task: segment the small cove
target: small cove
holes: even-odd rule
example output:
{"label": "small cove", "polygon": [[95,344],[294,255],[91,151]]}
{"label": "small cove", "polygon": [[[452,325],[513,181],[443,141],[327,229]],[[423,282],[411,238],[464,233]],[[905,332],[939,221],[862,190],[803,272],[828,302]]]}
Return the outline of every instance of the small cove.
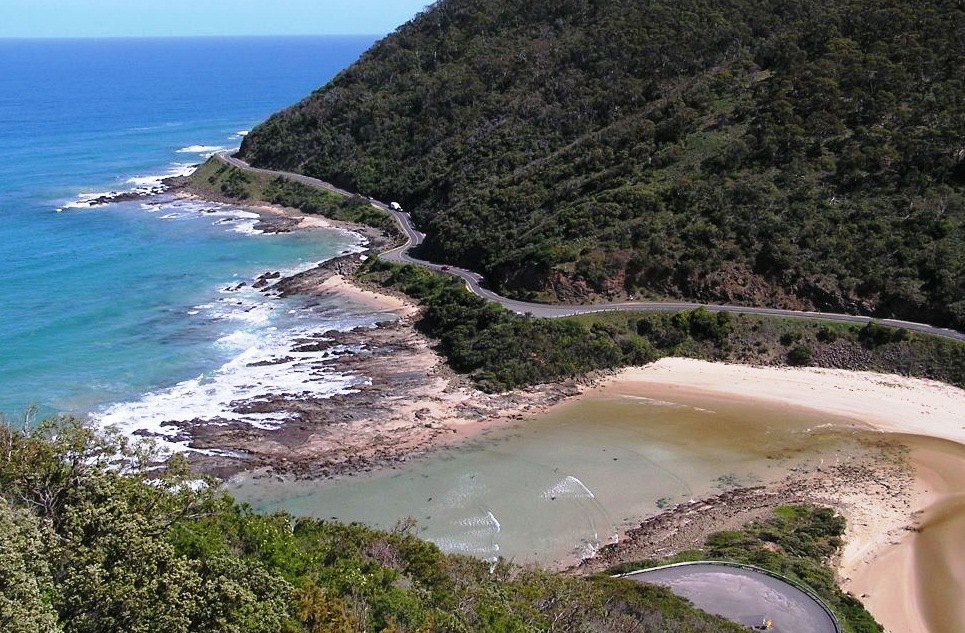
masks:
{"label": "small cove", "polygon": [[569,563],[616,539],[621,532],[666,507],[715,494],[731,488],[756,485],[778,480],[792,470],[812,469],[860,454],[867,433],[838,418],[786,406],[749,404],[718,397],[677,394],[655,397],[653,390],[626,385],[572,401],[530,420],[490,429],[461,444],[432,452],[387,470],[326,481],[297,481],[266,477],[234,480],[227,487],[232,494],[262,511],[279,511],[388,528],[409,517],[416,521],[418,534],[446,550],[486,558],[500,556],[520,562],[554,566]]}

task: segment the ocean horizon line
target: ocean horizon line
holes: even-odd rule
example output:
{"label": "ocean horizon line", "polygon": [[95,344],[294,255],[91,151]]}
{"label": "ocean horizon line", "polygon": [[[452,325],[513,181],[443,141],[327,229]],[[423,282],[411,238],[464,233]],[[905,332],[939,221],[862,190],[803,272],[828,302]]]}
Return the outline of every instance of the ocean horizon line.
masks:
{"label": "ocean horizon line", "polygon": [[329,39],[338,38],[345,39],[368,38],[378,38],[385,37],[389,33],[340,33],[326,34],[194,34],[172,35],[137,35],[127,36],[105,35],[51,36],[0,36],[0,43],[5,42],[85,42],[108,41],[167,41],[190,40],[238,40],[245,39],[258,40],[281,39],[317,39],[324,38]]}

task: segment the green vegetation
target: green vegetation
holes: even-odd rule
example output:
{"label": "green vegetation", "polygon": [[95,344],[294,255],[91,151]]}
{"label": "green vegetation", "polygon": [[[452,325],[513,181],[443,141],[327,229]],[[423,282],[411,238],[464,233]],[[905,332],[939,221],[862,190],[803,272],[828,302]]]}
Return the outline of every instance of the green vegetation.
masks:
{"label": "green vegetation", "polygon": [[807,322],[781,318],[713,312],[704,307],[672,313],[652,312],[610,312],[559,319],[539,319],[511,312],[469,293],[461,280],[412,265],[400,266],[372,258],[357,272],[360,280],[397,289],[419,300],[425,308],[416,326],[424,333],[439,342],[437,348],[455,371],[468,374],[481,390],[499,391],[576,376],[594,370],[645,364],[666,355],[749,363],[807,365],[888,372],[935,379],[965,387],[965,343],[882,326],[874,322],[863,327],[834,323]]}
{"label": "green vegetation", "polygon": [[266,176],[243,171],[235,168],[219,160],[215,157],[211,157],[191,174],[190,178],[192,189],[205,196],[217,200],[224,198],[241,202],[255,202],[263,200],[260,193],[271,179]]}
{"label": "green vegetation", "polygon": [[241,154],[253,164],[303,172],[354,190],[401,201],[428,235],[424,255],[481,271],[500,292],[552,301],[631,294],[870,314],[965,327],[965,65],[965,5],[955,0],[736,0],[441,0],[374,47],[327,86],[257,127],[244,141]]}
{"label": "green vegetation", "polygon": [[322,215],[330,219],[374,227],[391,236],[399,236],[399,229],[390,214],[375,207],[362,196],[347,197],[279,177],[275,177],[243,171],[212,157],[190,176],[192,189],[210,198],[248,203],[261,202],[298,209],[306,213]]}
{"label": "green vegetation", "polygon": [[811,589],[831,607],[846,633],[877,633],[884,630],[854,597],[841,591],[836,585],[833,572],[829,565],[831,559],[842,547],[846,521],[831,509],[812,506],[784,506],[776,509],[772,517],[766,520],[749,524],[739,531],[725,531],[711,535],[701,550],[684,552],[670,560],[627,563],[609,571],[613,573],[622,573],[663,564],[696,560],[722,560],[754,565],[787,577]]}
{"label": "green vegetation", "polygon": [[397,235],[399,231],[398,227],[391,215],[384,211],[375,207],[367,200],[359,196],[347,199],[339,195],[326,192],[314,187],[277,177],[267,185],[262,193],[263,198],[268,202],[302,210],[304,213],[320,214],[332,219],[370,226],[379,229],[389,235]]}
{"label": "green vegetation", "polygon": [[97,435],[76,421],[60,420],[23,433],[0,425],[0,629],[7,632],[120,633],[372,632],[565,631],[628,632],[632,631],[735,632],[741,628],[694,610],[667,591],[609,578],[581,579],[441,553],[436,547],[412,536],[410,523],[388,532],[280,514],[260,515],[188,473],[177,458],[160,467],[118,437]]}

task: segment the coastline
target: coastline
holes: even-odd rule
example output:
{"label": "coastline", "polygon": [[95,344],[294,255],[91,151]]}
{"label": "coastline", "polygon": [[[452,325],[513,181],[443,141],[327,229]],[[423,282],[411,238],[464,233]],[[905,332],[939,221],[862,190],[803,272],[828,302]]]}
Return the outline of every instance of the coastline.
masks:
{"label": "coastline", "polygon": [[191,450],[184,455],[196,469],[224,480],[242,474],[256,477],[284,474],[306,479],[329,478],[388,467],[425,452],[465,439],[490,427],[539,413],[559,401],[578,393],[590,379],[576,379],[505,394],[486,394],[473,388],[467,379],[452,372],[432,347],[432,343],[412,326],[419,307],[411,298],[380,288],[361,287],[349,278],[364,260],[391,240],[377,229],[264,203],[241,204],[192,190],[186,181],[170,182],[168,193],[182,199],[227,203],[260,216],[256,229],[266,232],[336,229],[359,235],[367,250],[334,258],[306,271],[277,279],[268,271],[255,281],[255,286],[282,296],[324,297],[339,296],[382,318],[374,328],[317,332],[312,337],[297,341],[295,350],[339,350],[328,365],[335,371],[364,379],[352,392],[321,398],[299,396],[255,397],[235,404],[246,412],[288,414],[290,421],[271,430],[201,419],[168,422]]}
{"label": "coastline", "polygon": [[[956,411],[965,410],[965,391],[941,383],[886,374],[807,368],[753,367],[670,358],[643,367],[500,395],[483,394],[448,369],[427,340],[411,326],[418,308],[411,300],[355,285],[348,277],[361,261],[350,255],[279,282],[286,293],[313,294],[335,293],[385,313],[389,318],[373,330],[321,335],[334,338],[332,344],[364,346],[366,351],[338,358],[337,369],[368,377],[369,382],[356,393],[312,402],[293,400],[269,403],[270,410],[296,411],[298,422],[270,432],[219,428],[205,434],[203,423],[190,425],[194,448],[246,452],[242,461],[197,456],[191,460],[203,470],[225,478],[242,471],[256,477],[277,471],[307,478],[324,478],[387,467],[410,456],[466,439],[492,426],[540,414],[561,401],[631,385],[668,398],[707,396],[809,409],[841,417],[844,424],[881,433],[884,439],[906,435],[936,437],[965,446],[965,427]],[[781,485],[732,491],[700,502],[697,507],[676,508],[652,518],[576,570],[579,574],[638,557],[663,556],[699,543],[708,533],[744,524],[785,503],[814,502],[833,506],[848,518],[847,544],[837,566],[843,588],[859,596],[889,631],[929,631],[922,616],[926,609],[916,589],[924,581],[916,567],[914,533],[928,508],[947,500],[953,489],[944,482],[949,474],[925,475],[921,451],[912,450],[909,471],[907,457],[887,442],[880,448],[888,463],[865,459],[857,466],[790,475]],[[243,207],[260,214],[267,226],[290,230],[330,227],[357,232],[361,228],[288,209],[263,205]],[[678,537],[683,517],[689,525],[690,540]],[[896,579],[891,585],[875,582],[882,577]],[[364,236],[378,243],[370,228]],[[694,513],[705,515],[694,522]]]}
{"label": "coastline", "polygon": [[492,426],[538,412],[580,390],[578,380],[505,394],[485,394],[473,388],[466,379],[452,372],[425,337],[411,325],[418,309],[410,299],[354,285],[347,277],[361,262],[358,253],[331,260],[306,272],[278,280],[272,287],[282,294],[321,295],[336,294],[383,316],[375,328],[361,328],[345,332],[327,331],[297,342],[300,349],[342,349],[330,362],[333,370],[365,379],[352,392],[324,398],[307,398],[296,394],[268,399],[254,398],[239,405],[260,413],[287,413],[293,419],[277,428],[259,429],[244,425],[209,425],[203,420],[176,423],[195,451],[185,454],[194,467],[223,479],[245,472],[252,475],[285,474],[307,479],[326,478],[384,468],[424,452],[460,440]]}

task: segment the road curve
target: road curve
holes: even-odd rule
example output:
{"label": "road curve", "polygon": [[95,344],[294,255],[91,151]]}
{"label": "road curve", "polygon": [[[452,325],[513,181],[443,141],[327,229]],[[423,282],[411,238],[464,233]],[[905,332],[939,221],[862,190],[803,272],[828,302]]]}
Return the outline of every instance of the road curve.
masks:
{"label": "road curve", "polygon": [[[396,210],[381,201],[371,200],[372,205],[390,214],[400,227],[407,239],[403,245],[380,253],[379,257],[387,261],[413,264],[454,275],[463,279],[471,292],[487,300],[495,302],[514,312],[544,318],[550,318],[611,311],[652,311],[673,312],[702,306],[712,312],[728,312],[736,314],[755,314],[816,321],[827,321],[864,324],[874,321],[887,326],[909,330],[965,342],[965,333],[950,329],[919,323],[854,315],[778,309],[771,308],[677,302],[637,301],[588,305],[540,304],[521,301],[504,297],[484,287],[483,277],[479,273],[453,266],[446,266],[414,258],[408,254],[411,249],[421,244],[425,236],[413,226],[408,213]],[[355,194],[318,179],[300,174],[254,167],[227,152],[222,152],[215,155],[217,159],[242,170],[284,178],[347,197],[353,197]]]}
{"label": "road curve", "polygon": [[689,599],[696,607],[750,628],[760,627],[770,620],[769,632],[774,633],[841,633],[841,627],[830,608],[808,588],[792,583],[785,578],[763,569],[752,566],[713,561],[674,564],[626,574],[621,576],[640,582],[658,584],[668,587],[674,594]]}

